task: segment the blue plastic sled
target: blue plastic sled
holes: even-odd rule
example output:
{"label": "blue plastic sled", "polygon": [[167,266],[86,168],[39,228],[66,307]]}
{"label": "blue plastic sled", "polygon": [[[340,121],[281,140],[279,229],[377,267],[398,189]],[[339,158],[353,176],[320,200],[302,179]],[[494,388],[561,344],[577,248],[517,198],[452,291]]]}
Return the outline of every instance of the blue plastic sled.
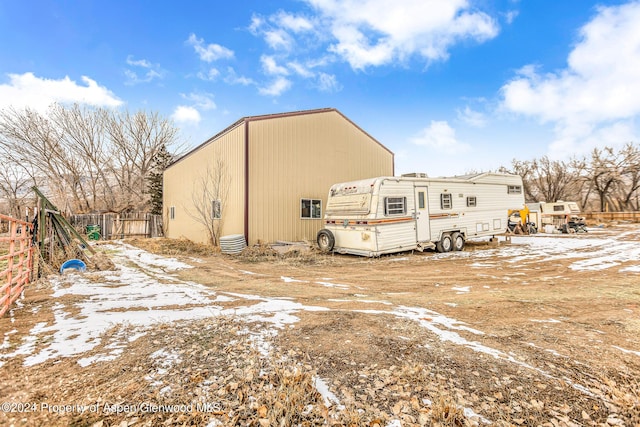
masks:
{"label": "blue plastic sled", "polygon": [[62,273],[67,269],[74,269],[83,272],[86,270],[86,265],[82,260],[76,259],[71,259],[63,263],[60,269],[60,273]]}

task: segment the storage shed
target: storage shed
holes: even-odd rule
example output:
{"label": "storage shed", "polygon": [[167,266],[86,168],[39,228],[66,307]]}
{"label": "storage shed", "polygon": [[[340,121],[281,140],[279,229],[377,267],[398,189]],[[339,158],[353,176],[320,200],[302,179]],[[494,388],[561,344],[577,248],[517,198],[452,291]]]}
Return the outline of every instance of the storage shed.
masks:
{"label": "storage shed", "polygon": [[314,240],[323,223],[324,209],[329,189],[334,183],[394,174],[394,154],[336,109],[328,108],[242,118],[171,164],[164,172],[163,206],[165,235],[171,238],[184,237],[197,242],[207,242],[210,238],[206,227],[217,227],[217,237],[241,233],[249,246],[261,242]]}

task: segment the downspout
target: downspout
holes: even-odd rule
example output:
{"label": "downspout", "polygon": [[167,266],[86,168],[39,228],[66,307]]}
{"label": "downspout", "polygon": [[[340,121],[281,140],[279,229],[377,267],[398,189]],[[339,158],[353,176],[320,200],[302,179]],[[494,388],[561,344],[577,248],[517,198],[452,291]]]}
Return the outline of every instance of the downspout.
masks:
{"label": "downspout", "polygon": [[244,183],[245,181],[244,190],[244,236],[246,244],[249,245],[249,239],[248,241],[249,233],[249,120],[245,119],[244,126],[245,126],[244,133]]}

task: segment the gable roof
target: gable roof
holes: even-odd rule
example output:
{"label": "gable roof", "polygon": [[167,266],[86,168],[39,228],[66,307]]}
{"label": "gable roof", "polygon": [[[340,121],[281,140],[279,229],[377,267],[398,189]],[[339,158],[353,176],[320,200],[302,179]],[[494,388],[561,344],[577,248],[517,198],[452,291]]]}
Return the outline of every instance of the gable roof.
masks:
{"label": "gable roof", "polygon": [[361,128],[338,110],[334,108],[323,108],[319,109],[303,110],[289,112],[251,116],[246,116],[238,120],[229,126],[208,139],[169,164],[167,169],[187,157],[211,143],[232,130],[245,123],[253,121],[268,120],[303,115],[307,115],[330,112],[335,112],[346,120],[380,146],[393,155],[393,152]]}

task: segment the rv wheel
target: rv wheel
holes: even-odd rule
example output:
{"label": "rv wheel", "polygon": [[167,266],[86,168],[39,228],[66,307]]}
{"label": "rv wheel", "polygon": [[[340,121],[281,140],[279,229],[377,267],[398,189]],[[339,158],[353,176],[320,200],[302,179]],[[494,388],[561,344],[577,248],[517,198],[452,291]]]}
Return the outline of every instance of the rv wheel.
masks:
{"label": "rv wheel", "polygon": [[443,234],[440,241],[436,243],[436,248],[438,252],[442,253],[451,251],[453,246],[453,243],[451,235],[447,233]]}
{"label": "rv wheel", "polygon": [[317,244],[321,251],[325,252],[329,252],[333,249],[335,244],[335,240],[334,236],[332,232],[326,229],[323,229],[318,232],[317,237]]}
{"label": "rv wheel", "polygon": [[451,237],[452,241],[452,250],[457,251],[462,251],[465,245],[465,241],[464,237],[461,233],[457,232],[454,232]]}

